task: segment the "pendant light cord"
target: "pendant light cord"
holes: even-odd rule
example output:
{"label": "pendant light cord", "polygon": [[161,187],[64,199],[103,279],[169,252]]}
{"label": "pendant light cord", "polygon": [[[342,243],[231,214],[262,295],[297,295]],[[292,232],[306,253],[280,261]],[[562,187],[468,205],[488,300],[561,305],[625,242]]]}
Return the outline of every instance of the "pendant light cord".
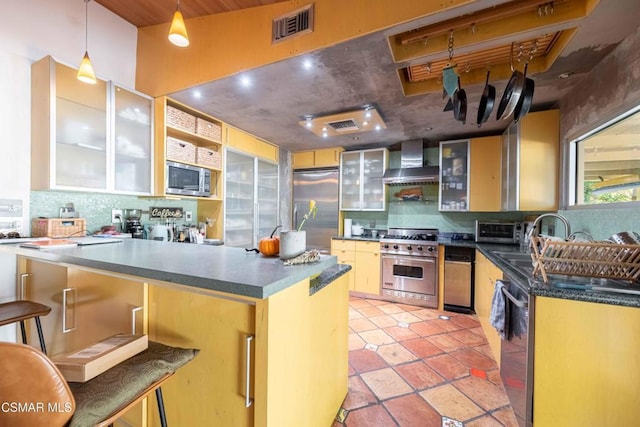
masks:
{"label": "pendant light cord", "polygon": [[88,51],[88,4],[90,0],[84,0],[85,2],[85,51]]}

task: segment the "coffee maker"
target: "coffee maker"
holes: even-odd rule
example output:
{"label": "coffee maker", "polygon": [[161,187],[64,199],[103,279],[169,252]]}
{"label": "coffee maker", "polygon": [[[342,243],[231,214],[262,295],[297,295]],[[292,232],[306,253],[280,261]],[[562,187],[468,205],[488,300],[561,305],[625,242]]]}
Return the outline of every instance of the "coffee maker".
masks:
{"label": "coffee maker", "polygon": [[125,232],[131,234],[133,238],[144,239],[144,228],[140,221],[142,211],[138,209],[127,209],[126,211],[127,215]]}

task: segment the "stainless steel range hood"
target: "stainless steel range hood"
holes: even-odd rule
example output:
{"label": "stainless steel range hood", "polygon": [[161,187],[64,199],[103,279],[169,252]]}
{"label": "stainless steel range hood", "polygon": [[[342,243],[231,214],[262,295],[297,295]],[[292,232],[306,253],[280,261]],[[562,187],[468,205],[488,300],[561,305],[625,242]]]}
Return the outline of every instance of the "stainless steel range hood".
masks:
{"label": "stainless steel range hood", "polygon": [[424,166],[423,140],[419,140],[413,140],[402,142],[401,147],[401,167],[398,169],[387,169],[383,176],[383,183],[390,185],[418,185],[439,183],[439,166]]}

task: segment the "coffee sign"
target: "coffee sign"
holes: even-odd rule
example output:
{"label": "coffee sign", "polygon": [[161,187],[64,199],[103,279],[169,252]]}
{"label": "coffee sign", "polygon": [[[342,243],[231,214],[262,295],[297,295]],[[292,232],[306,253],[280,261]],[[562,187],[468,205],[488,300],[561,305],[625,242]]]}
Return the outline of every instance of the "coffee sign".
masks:
{"label": "coffee sign", "polygon": [[167,207],[150,207],[149,212],[150,219],[183,219],[183,208]]}

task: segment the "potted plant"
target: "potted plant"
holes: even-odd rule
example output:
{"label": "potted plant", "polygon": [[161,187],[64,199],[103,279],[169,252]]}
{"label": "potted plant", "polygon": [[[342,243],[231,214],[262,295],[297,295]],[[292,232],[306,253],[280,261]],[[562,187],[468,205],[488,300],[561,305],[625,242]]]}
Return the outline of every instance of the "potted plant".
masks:
{"label": "potted plant", "polygon": [[308,218],[315,218],[317,211],[317,206],[315,200],[310,200],[309,205],[309,211],[304,215],[303,219],[296,230],[284,231],[280,233],[280,259],[289,259],[298,256],[305,252],[306,248],[306,231],[302,230],[302,227]]}

